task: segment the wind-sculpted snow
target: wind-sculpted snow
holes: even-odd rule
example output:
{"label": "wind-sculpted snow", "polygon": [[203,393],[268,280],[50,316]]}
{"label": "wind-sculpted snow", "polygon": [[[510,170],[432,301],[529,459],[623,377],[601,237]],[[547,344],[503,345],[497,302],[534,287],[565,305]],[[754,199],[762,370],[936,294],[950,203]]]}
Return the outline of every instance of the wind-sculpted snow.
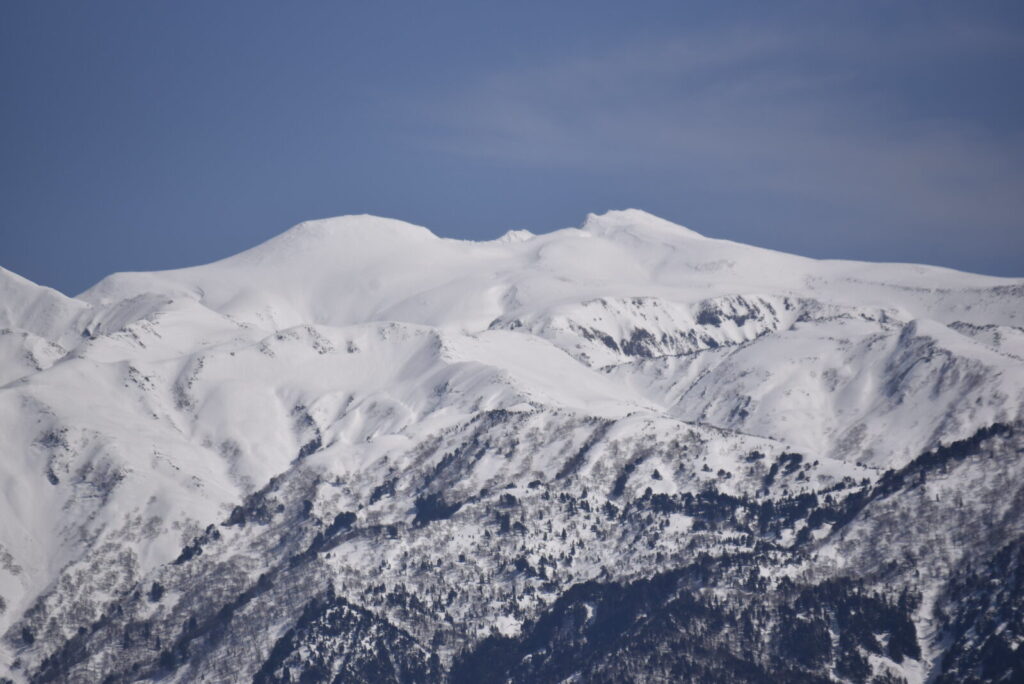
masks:
{"label": "wind-sculpted snow", "polygon": [[1024,489],[1021,443],[1024,397],[1024,283],[921,266],[811,260],[706,237],[636,210],[589,217],[583,227],[537,236],[522,230],[482,244],[443,239],[418,226],[368,216],[308,222],[235,257],[179,271],[115,274],[73,299],[0,270],[0,667],[13,681],[519,681],[688,679],[847,681],[1021,677],[1019,604],[986,589],[988,578],[1017,573]]}

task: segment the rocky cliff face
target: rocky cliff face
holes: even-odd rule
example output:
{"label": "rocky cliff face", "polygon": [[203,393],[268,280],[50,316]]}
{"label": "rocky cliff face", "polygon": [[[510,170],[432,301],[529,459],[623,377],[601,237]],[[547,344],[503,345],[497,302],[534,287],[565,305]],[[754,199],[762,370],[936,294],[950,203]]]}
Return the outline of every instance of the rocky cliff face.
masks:
{"label": "rocky cliff face", "polygon": [[307,223],[234,258],[182,271],[116,274],[73,300],[0,271],[0,483],[0,615],[4,676],[14,681],[685,681],[998,681],[1023,677],[1020,563],[1024,525],[1024,283],[918,266],[814,261],[706,238],[640,211],[591,216],[582,228],[478,244],[445,240],[414,226],[368,216]]}

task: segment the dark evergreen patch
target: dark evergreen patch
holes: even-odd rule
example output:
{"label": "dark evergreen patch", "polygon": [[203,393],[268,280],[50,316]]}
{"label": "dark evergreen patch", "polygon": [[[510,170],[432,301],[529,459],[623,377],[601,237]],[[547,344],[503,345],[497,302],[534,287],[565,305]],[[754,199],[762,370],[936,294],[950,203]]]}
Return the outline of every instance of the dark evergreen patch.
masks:
{"label": "dark evergreen patch", "polygon": [[420,526],[428,524],[434,521],[448,519],[461,508],[462,503],[458,502],[450,504],[446,502],[442,495],[436,493],[417,498],[415,502],[416,515],[414,519],[414,524]]}
{"label": "dark evergreen patch", "polygon": [[202,535],[195,537],[191,543],[183,548],[179,556],[175,559],[174,564],[179,565],[189,561],[203,553],[203,546],[209,543],[220,539],[221,535],[214,525],[209,525]]}
{"label": "dark evergreen patch", "polygon": [[[633,681],[638,672],[649,680],[757,682],[828,682],[832,668],[855,680],[871,673],[862,651],[890,656],[898,662],[904,657],[921,657],[910,615],[914,604],[909,600],[892,600],[869,592],[848,579],[804,587],[784,582],[774,592],[734,593],[733,598],[721,599],[699,588],[719,582],[733,569],[747,565],[752,558],[713,559],[707,556],[694,565],[630,584],[588,582],[571,588],[517,638],[492,635],[456,660],[450,673],[451,682],[558,682],[574,676],[583,681]],[[838,629],[839,647],[833,649],[831,629]],[[886,650],[875,635],[883,635],[889,644]]]}
{"label": "dark evergreen patch", "polygon": [[407,633],[384,620],[336,595],[331,588],[324,596],[310,599],[296,622],[275,644],[266,660],[253,678],[253,684],[276,684],[290,682],[430,682],[442,680],[439,660]]}
{"label": "dark evergreen patch", "polygon": [[941,674],[936,681],[941,683],[968,682],[1024,682],[1024,648],[1019,647],[1024,638],[1024,538],[1018,537],[1007,544],[990,560],[966,567],[951,583],[945,603],[936,616],[940,622],[948,625],[945,633],[951,644],[942,658]]}

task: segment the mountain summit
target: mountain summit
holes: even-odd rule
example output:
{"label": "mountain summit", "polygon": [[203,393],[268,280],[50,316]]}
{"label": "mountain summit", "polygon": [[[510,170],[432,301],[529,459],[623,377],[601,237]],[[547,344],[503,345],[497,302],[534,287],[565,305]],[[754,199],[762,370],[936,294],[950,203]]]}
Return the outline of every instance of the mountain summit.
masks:
{"label": "mountain summit", "polygon": [[926,266],[814,260],[706,237],[636,209],[588,216],[583,226],[540,235],[518,230],[486,243],[444,239],[419,226],[368,215],[307,222],[236,256],[179,271],[114,274],[72,299],[0,269],[0,623],[0,674],[16,681],[562,681],[659,679],[717,681],[981,681],[1023,677],[1024,515],[1024,280],[993,278]]}

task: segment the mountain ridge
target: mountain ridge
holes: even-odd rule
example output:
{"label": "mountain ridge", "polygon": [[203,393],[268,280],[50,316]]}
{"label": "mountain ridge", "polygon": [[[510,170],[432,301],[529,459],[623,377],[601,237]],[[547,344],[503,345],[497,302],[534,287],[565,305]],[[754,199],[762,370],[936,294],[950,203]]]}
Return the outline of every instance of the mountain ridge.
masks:
{"label": "mountain ridge", "polygon": [[[300,677],[459,679],[497,639],[519,658],[504,670],[515,681],[625,672],[585,645],[598,635],[585,615],[612,610],[611,628],[635,672],[752,678],[782,672],[816,681],[859,681],[871,676],[923,681],[973,664],[958,625],[976,625],[1005,651],[1023,633],[969,613],[993,602],[980,588],[993,572],[1015,572],[1013,545],[1024,533],[1012,512],[1024,496],[1020,450],[1024,403],[1024,282],[915,266],[814,260],[705,237],[636,209],[588,217],[583,227],[476,243],[442,238],[421,227],[366,215],[307,222],[238,255],[189,269],[111,275],[74,299],[0,271],[0,484],[0,651],[14,681],[178,681]],[[689,651],[672,663],[656,657],[680,635],[706,635],[704,661]],[[763,626],[769,644],[741,632],[713,639],[710,624]],[[804,634],[832,640],[806,659],[796,649]],[[669,607],[647,620],[654,590],[665,591]],[[809,631],[791,634],[772,625],[797,615]],[[543,625],[564,617],[576,632],[555,637]],[[1024,672],[1006,658],[985,661],[995,672]],[[548,646],[569,654],[561,664],[537,658]],[[637,603],[620,614],[608,606],[615,595]],[[873,626],[844,616],[849,608],[875,616]],[[763,601],[741,606],[750,591],[769,592]]]}

